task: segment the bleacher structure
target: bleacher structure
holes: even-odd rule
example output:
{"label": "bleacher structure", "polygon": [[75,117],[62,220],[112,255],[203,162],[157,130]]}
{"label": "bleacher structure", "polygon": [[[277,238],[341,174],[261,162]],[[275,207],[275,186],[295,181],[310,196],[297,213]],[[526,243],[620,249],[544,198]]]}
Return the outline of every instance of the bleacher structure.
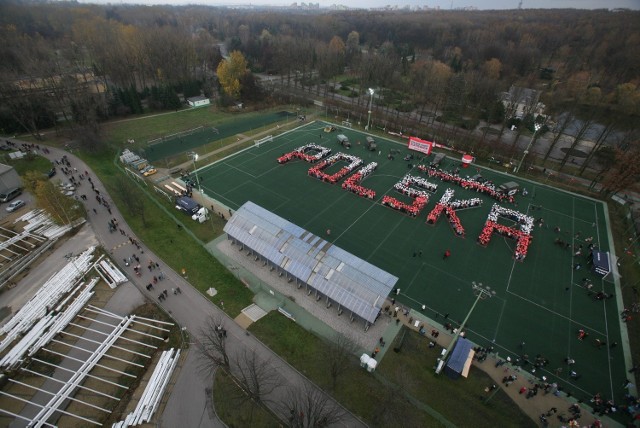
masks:
{"label": "bleacher structure", "polygon": [[28,222],[23,228],[24,232],[43,236],[49,239],[56,239],[71,230],[74,225],[70,224],[66,225],[57,225],[46,211],[40,209],[36,209],[28,212],[14,220],[14,224],[20,222]]}
{"label": "bleacher structure", "polygon": [[243,251],[261,261],[281,276],[285,275],[289,282],[294,282],[299,290],[304,286],[308,295],[315,293],[316,301],[324,298],[327,308],[336,303],[338,316],[345,310],[350,312],[350,317],[353,322],[357,317],[364,321],[365,331],[376,320],[387,297],[397,282],[398,278],[263,208],[249,201],[239,208],[223,228],[229,239]]}

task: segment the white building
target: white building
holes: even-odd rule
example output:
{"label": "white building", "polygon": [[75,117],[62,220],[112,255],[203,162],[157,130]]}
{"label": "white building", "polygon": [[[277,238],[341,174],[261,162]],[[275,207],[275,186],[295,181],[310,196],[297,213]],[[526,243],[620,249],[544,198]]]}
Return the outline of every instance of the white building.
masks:
{"label": "white building", "polygon": [[194,96],[196,97],[191,97],[187,99],[187,103],[191,106],[194,107],[198,107],[207,105],[211,104],[209,98],[202,96]]}

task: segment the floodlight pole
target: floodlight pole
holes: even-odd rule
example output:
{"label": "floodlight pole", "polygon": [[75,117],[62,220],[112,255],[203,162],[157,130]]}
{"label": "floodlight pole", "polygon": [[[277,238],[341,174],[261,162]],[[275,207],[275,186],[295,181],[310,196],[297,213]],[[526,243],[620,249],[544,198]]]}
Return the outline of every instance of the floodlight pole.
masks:
{"label": "floodlight pole", "polygon": [[457,341],[467,322],[479,301],[492,296],[496,293],[491,291],[490,287],[483,287],[481,283],[477,284],[472,281],[472,290],[477,293],[477,297],[465,318],[462,322],[444,353],[439,359],[444,363],[440,364],[437,364],[435,372],[436,374],[440,374],[445,365],[450,353]]}
{"label": "floodlight pole", "polygon": [[194,174],[195,174],[199,192],[202,193],[202,190],[200,182],[197,171],[196,162],[198,158],[198,154],[194,152],[192,152],[191,155],[194,167]]}
{"label": "floodlight pole", "polygon": [[370,123],[371,121],[372,107],[374,91],[372,88],[369,88],[368,91],[370,95],[370,100],[368,114],[368,118],[367,125],[365,129],[365,130],[369,130]]}
{"label": "floodlight pole", "polygon": [[523,162],[526,156],[529,152],[529,150],[535,139],[535,137],[538,131],[542,128],[542,124],[535,124],[534,127],[534,132],[528,145],[525,150],[519,163],[517,168],[516,168],[515,172],[519,172]]}

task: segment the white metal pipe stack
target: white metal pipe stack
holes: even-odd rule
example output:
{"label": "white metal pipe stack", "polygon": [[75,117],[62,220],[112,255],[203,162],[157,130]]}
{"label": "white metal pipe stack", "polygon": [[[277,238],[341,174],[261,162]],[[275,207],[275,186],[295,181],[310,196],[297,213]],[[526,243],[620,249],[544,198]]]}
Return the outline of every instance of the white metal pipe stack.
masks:
{"label": "white metal pipe stack", "polygon": [[46,282],[38,291],[7,323],[0,328],[0,334],[8,334],[0,344],[0,352],[7,348],[19,335],[26,332],[35,323],[47,314],[47,311],[54,307],[57,302],[66,294],[70,291],[77,280],[88,271],[91,265],[92,253],[96,247],[91,247],[75,259],[66,265]]}
{"label": "white metal pipe stack", "polygon": [[34,355],[40,348],[46,344],[57,334],[62,331],[75,316],[84,306],[94,293],[91,291],[99,279],[94,278],[65,310],[55,315],[47,315],[40,319],[29,331],[0,361],[0,367],[13,367],[21,361],[24,354],[28,351],[29,356]]}
{"label": "white metal pipe stack", "polygon": [[118,285],[128,281],[128,279],[117,267],[112,264],[109,260],[104,259],[99,261],[96,265],[96,269],[101,275],[107,284],[113,289]]}
{"label": "white metal pipe stack", "polygon": [[139,425],[150,422],[161,400],[163,394],[180,357],[180,350],[173,348],[162,353],[145,389],[134,411],[127,416],[125,420],[113,424],[111,428],[122,428]]}

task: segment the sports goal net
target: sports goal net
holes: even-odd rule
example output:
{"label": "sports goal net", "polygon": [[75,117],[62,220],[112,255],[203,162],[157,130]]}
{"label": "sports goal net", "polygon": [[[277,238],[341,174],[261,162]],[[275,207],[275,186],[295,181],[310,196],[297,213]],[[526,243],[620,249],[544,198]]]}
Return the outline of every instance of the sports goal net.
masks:
{"label": "sports goal net", "polygon": [[204,127],[200,126],[195,128],[168,135],[163,136],[155,139],[149,140],[147,143],[148,146],[151,146],[175,139],[179,139],[193,134],[202,131]]}
{"label": "sports goal net", "polygon": [[273,142],[273,138],[272,134],[261,139],[255,140],[254,139],[254,143],[255,147],[260,147],[263,143],[272,142]]}

